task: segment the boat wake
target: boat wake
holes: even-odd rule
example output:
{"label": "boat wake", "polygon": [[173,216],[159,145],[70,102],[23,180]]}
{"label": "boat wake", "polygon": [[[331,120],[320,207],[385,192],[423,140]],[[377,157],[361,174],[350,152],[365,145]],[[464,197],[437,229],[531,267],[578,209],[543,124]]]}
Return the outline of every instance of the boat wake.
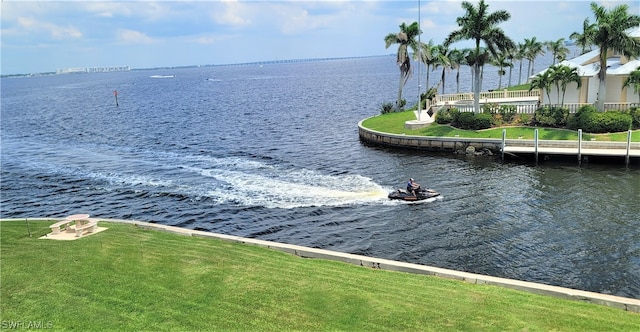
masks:
{"label": "boat wake", "polygon": [[221,203],[232,203],[248,206],[259,206],[269,208],[291,208],[317,206],[335,206],[372,203],[387,199],[388,190],[377,184],[367,177],[352,174],[330,175],[307,169],[294,169],[277,166],[236,158],[225,158],[211,168],[193,169],[205,177],[211,179],[212,187],[207,191],[206,195]]}

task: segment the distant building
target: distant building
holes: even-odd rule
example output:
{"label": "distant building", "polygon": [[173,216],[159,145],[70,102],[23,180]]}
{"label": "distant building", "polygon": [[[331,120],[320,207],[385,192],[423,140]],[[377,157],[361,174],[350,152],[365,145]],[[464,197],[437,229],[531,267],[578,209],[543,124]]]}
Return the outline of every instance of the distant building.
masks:
{"label": "distant building", "polygon": [[56,70],[56,74],[64,74],[85,73],[94,73],[109,72],[113,72],[130,71],[130,66],[109,66],[107,67],[78,67],[58,69]]}

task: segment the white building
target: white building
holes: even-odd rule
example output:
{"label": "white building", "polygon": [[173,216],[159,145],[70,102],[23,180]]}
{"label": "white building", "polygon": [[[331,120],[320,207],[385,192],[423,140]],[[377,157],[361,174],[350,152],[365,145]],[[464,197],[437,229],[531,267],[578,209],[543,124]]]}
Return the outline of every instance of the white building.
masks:
{"label": "white building", "polygon": [[[598,77],[599,67],[599,57],[600,53],[599,48],[572,59],[560,62],[559,65],[563,65],[576,68],[581,78],[582,85],[579,89],[576,83],[572,83],[568,84],[565,95],[565,103],[586,103],[591,104],[595,103],[598,97],[599,81]],[[622,55],[609,51],[607,60],[606,93],[606,98],[605,103],[615,104],[638,103],[640,102],[639,96],[634,91],[633,87],[628,87],[622,88],[624,81],[628,78],[630,73],[640,67],[640,59],[633,58],[629,59]],[[558,93],[553,86],[549,95],[550,101],[546,100],[546,93],[542,93],[543,97],[543,104],[556,104],[558,100]],[[640,26],[626,32],[631,36],[640,40]],[[560,91],[560,99],[562,99],[562,91]]]}

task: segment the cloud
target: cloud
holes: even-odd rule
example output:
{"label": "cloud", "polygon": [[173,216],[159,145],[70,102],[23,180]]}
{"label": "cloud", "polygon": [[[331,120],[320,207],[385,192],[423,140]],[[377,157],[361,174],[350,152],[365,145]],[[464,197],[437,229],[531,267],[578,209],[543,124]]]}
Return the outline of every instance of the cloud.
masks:
{"label": "cloud", "polygon": [[42,33],[43,32],[55,39],[72,39],[81,38],[83,35],[78,29],[70,25],[64,26],[56,25],[52,23],[38,21],[38,20],[28,17],[17,17],[17,27],[13,28],[14,33],[29,33],[38,32]]}
{"label": "cloud", "polygon": [[118,41],[128,44],[150,44],[154,42],[154,40],[143,33],[138,31],[131,30],[125,29],[120,29],[117,34]]}
{"label": "cloud", "polygon": [[[212,16],[213,19],[217,24],[235,26],[245,26],[251,24],[251,19],[247,17],[250,13],[249,7],[244,5],[237,1],[233,0],[225,0],[221,1],[221,6],[215,6]],[[218,8],[222,8],[219,11]]]}

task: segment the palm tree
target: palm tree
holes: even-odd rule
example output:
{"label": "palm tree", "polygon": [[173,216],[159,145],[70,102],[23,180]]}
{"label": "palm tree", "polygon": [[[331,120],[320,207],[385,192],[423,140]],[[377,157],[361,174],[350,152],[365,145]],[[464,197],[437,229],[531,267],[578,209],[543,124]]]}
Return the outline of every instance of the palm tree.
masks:
{"label": "palm tree", "polygon": [[420,51],[421,49],[419,60],[425,65],[426,69],[426,90],[428,91],[430,88],[430,73],[435,67],[437,51],[436,46],[438,45],[434,45],[433,40],[429,40],[429,43],[422,43],[420,46]]}
{"label": "palm tree", "polygon": [[598,6],[595,2],[591,2],[591,8],[596,19],[596,30],[592,42],[600,48],[599,62],[600,68],[598,73],[599,83],[598,96],[596,106],[600,111],[604,111],[604,103],[606,99],[606,81],[607,61],[610,51],[621,54],[628,58],[634,57],[640,55],[640,41],[629,36],[625,31],[640,25],[640,15],[631,15],[627,12],[628,8],[627,4],[619,5],[610,10],[605,9],[603,6]]}
{"label": "palm tree", "polygon": [[562,90],[562,101],[558,100],[562,108],[564,104],[565,95],[568,83],[575,82],[578,88],[582,87],[581,86],[581,78],[578,72],[577,68],[561,65],[552,67],[552,79],[555,83],[558,90],[558,99],[560,99],[560,90]]}
{"label": "palm tree", "polygon": [[595,24],[590,24],[589,18],[585,18],[583,25],[583,33],[575,32],[572,33],[569,38],[575,41],[577,45],[581,46],[581,54],[584,54],[587,50],[587,48],[594,44],[592,41],[595,34],[596,26]]}
{"label": "palm tree", "polygon": [[543,55],[546,53],[543,49],[543,43],[537,40],[535,36],[530,39],[525,39],[525,46],[526,50],[525,52],[525,56],[529,61],[529,66],[527,71],[529,76],[534,76],[534,68],[535,58],[539,55]]}
{"label": "palm tree", "polygon": [[416,37],[421,33],[418,23],[414,22],[408,26],[403,22],[400,26],[400,33],[390,33],[384,38],[386,46],[386,48],[394,44],[399,44],[397,54],[397,64],[400,70],[400,75],[398,95],[398,99],[396,103],[396,111],[399,111],[401,107],[402,97],[402,91],[405,84],[409,77],[411,68],[409,53],[409,48],[411,48],[416,54],[419,47]]}
{"label": "palm tree", "polygon": [[543,72],[538,74],[532,78],[529,89],[530,92],[534,89],[539,89],[546,92],[547,96],[547,101],[548,99],[550,103],[550,96],[551,86],[553,82],[552,80],[553,72],[554,67],[550,67]]}
{"label": "palm tree", "polygon": [[452,68],[450,57],[451,53],[447,45],[436,45],[436,51],[434,59],[435,59],[435,65],[434,69],[437,68],[442,67],[441,79],[440,82],[442,85],[442,94],[446,93],[445,92],[445,74],[446,70]]}
{"label": "palm tree", "polygon": [[569,53],[569,49],[565,46],[564,39],[565,38],[561,38],[556,41],[550,41],[546,42],[547,50],[551,52],[553,56],[553,61],[552,65],[555,65],[556,61],[556,60],[561,61],[565,60],[568,53]]}
{"label": "palm tree", "polygon": [[509,79],[507,88],[512,86],[512,70],[515,64],[514,65],[514,60],[516,60],[517,52],[517,46],[508,51],[508,53],[506,56],[506,58],[510,64],[509,69]]}
{"label": "palm tree", "polygon": [[517,47],[517,49],[515,53],[515,59],[520,60],[519,71],[518,85],[521,85],[521,78],[522,68],[523,62],[526,57],[526,45],[521,43],[518,43],[516,49]]}
{"label": "palm tree", "polygon": [[465,59],[467,52],[468,54],[468,49],[458,50],[459,49],[455,49],[451,51],[449,58],[451,65],[452,68],[456,70],[456,93],[459,93],[460,90],[459,87],[460,67],[465,64],[466,64],[466,59]]}
{"label": "palm tree", "polygon": [[466,11],[464,16],[456,18],[456,21],[460,29],[450,33],[446,39],[444,44],[449,45],[455,42],[463,40],[471,39],[475,41],[475,48],[472,52],[469,63],[473,65],[474,73],[474,111],[480,113],[479,101],[481,80],[480,77],[480,68],[485,64],[488,57],[488,53],[481,54],[480,49],[480,43],[483,41],[486,47],[492,55],[496,55],[500,51],[504,51],[514,46],[513,41],[505,35],[504,31],[496,25],[506,21],[510,18],[510,14],[506,10],[501,10],[491,13],[488,12],[488,5],[482,0],[480,0],[477,7],[466,1],[462,2],[462,8]]}
{"label": "palm tree", "polygon": [[512,63],[508,61],[507,57],[508,56],[503,53],[498,53],[497,56],[492,59],[491,64],[497,67],[498,67],[499,81],[498,89],[501,89],[501,84],[502,78],[506,73],[507,72],[503,69],[506,67],[510,67],[508,68],[514,67]]}
{"label": "palm tree", "polygon": [[639,66],[636,70],[632,71],[623,84],[623,89],[626,87],[633,87],[635,93],[638,94],[639,100],[640,103],[640,68]]}

